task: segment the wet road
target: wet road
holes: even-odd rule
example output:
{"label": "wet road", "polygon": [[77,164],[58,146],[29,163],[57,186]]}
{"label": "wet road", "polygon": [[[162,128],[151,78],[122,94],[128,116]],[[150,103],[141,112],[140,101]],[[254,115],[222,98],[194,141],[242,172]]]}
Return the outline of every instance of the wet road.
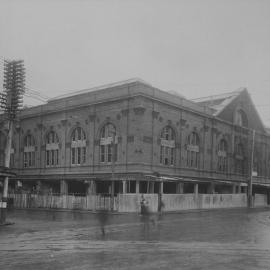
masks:
{"label": "wet road", "polygon": [[[198,212],[188,212],[173,214],[153,215],[146,221],[137,215],[109,214],[102,218],[96,214],[85,212],[70,212],[35,210],[15,210],[9,213],[9,221],[14,221],[16,225],[0,227],[0,269],[137,269],[270,269],[270,209],[237,209],[233,210],[218,210]],[[104,223],[105,235],[103,234],[100,226]]]}

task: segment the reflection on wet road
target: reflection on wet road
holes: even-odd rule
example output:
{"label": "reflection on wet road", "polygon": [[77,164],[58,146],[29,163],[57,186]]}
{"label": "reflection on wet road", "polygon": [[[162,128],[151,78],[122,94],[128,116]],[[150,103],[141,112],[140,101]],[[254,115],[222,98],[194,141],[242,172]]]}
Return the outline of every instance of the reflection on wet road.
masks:
{"label": "reflection on wet road", "polygon": [[153,269],[270,269],[270,211],[266,209],[239,209],[235,210],[222,210],[154,215],[146,222],[138,215],[134,214],[110,214],[106,216],[105,235],[101,230],[100,219],[97,214],[86,212],[69,212],[37,210],[15,210],[9,213],[9,220],[16,222],[13,226],[0,227],[0,269]]}

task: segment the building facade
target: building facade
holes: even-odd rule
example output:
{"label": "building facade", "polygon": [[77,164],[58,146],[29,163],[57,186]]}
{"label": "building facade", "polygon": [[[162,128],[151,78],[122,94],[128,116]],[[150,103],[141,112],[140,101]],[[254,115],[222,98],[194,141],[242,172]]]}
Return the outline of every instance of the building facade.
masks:
{"label": "building facade", "polygon": [[[268,193],[270,184],[270,137],[261,120],[246,89],[242,89],[228,94],[190,101],[181,96],[160,90],[140,80],[130,80],[89,90],[78,91],[72,94],[51,99],[46,104],[25,109],[21,113],[15,126],[12,146],[11,165],[17,176],[10,180],[10,190],[17,190],[46,193],[73,194],[155,193],[245,193],[252,173],[253,189],[258,193]],[[4,159],[4,150],[6,133],[5,122],[2,116],[0,139],[0,166]],[[254,147],[254,161],[251,167],[252,139],[252,130],[256,131]]]}

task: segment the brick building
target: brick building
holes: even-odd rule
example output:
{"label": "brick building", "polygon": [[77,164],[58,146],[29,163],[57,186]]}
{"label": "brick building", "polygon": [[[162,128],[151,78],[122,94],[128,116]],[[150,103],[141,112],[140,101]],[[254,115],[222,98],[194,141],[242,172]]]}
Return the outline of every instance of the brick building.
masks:
{"label": "brick building", "polygon": [[[20,114],[19,121],[15,126],[12,148],[11,164],[18,175],[10,181],[10,189],[33,190],[44,193],[76,194],[99,193],[109,194],[126,193],[235,193],[246,192],[251,169],[250,163],[252,139],[252,129],[256,130],[254,154],[253,177],[254,190],[258,193],[266,193],[270,184],[270,138],[258,114],[246,89],[241,89],[232,93],[189,101],[182,96],[160,90],[140,80],[136,79],[92,89],[80,91],[51,99],[46,104],[25,109]],[[3,164],[6,129],[2,117],[0,139],[0,165]]]}

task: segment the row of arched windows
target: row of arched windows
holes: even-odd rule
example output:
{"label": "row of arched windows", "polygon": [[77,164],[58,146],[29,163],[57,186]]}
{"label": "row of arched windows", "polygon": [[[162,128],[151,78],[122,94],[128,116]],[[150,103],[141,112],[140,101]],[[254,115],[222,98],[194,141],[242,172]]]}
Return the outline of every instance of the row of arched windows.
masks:
{"label": "row of arched windows", "polygon": [[[170,126],[166,126],[161,133],[160,159],[160,164],[167,165],[175,165],[175,134],[173,130]],[[199,168],[200,148],[200,142],[198,134],[196,132],[192,132],[188,135],[186,143],[186,166],[190,168]],[[217,154],[218,159],[217,162],[217,170],[223,172],[227,172],[228,168],[228,148],[227,143],[225,139],[221,139],[218,145]],[[236,154],[236,172],[242,174],[244,173],[244,156],[243,145],[239,143],[236,146],[235,152]]]}
{"label": "row of arched windows", "polygon": [[[117,147],[113,147],[117,142],[116,130],[114,126],[110,123],[102,127],[100,134],[100,162],[105,163],[111,163],[114,156],[114,161],[117,161]],[[80,165],[86,163],[86,135],[84,131],[80,126],[74,129],[71,135],[71,165]],[[59,139],[55,131],[50,131],[46,137],[46,166],[51,167],[59,165],[59,151],[60,153]],[[35,166],[35,143],[33,135],[28,134],[24,140],[24,167],[26,168]]]}
{"label": "row of arched windows", "polygon": [[[99,159],[101,163],[110,163],[117,160],[117,137],[115,125],[108,123],[100,130],[99,151]],[[175,166],[176,144],[176,136],[172,127],[166,125],[163,129],[160,135],[160,154],[159,158],[160,164],[168,166]],[[86,135],[84,131],[81,127],[76,127],[71,134],[71,165],[80,165],[86,163]],[[200,140],[198,134],[194,131],[188,135],[185,148],[186,152],[186,167],[193,168],[199,168],[200,158]],[[55,131],[50,131],[46,137],[46,155],[45,159],[47,167],[59,166],[60,148],[59,139]],[[26,168],[35,166],[36,148],[34,138],[30,133],[24,137],[24,148],[23,152],[24,166]],[[228,146],[225,139],[221,139],[217,148],[217,170],[223,172],[227,172],[228,168]],[[237,173],[244,173],[244,156],[243,145],[239,143],[235,147],[235,165]],[[4,158],[0,154],[0,159]]]}

